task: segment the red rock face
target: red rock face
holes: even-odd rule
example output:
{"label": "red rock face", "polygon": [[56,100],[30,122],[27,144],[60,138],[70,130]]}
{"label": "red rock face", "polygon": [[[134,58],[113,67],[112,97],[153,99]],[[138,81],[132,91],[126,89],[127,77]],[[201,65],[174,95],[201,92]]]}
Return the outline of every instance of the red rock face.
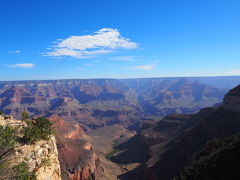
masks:
{"label": "red rock face", "polygon": [[[70,179],[71,178],[74,180],[98,180],[100,177],[98,173],[94,173],[94,171],[90,170],[92,169],[87,167],[86,169],[85,167],[79,170],[75,170],[74,173],[75,174],[70,175]],[[98,158],[97,162],[100,162]],[[104,169],[100,169],[101,172]],[[98,169],[97,171],[99,171]]]}
{"label": "red rock face", "polygon": [[59,159],[61,166],[63,176],[64,175],[63,179],[84,180],[97,180],[97,178],[102,177],[103,169],[100,164],[100,161],[93,149],[92,146],[88,140],[86,140],[85,135],[83,130],[78,123],[70,123],[65,121],[57,116],[53,116],[49,118],[54,124],[53,126],[57,134],[57,144],[59,155]]}
{"label": "red rock face", "polygon": [[54,124],[53,126],[54,128],[61,138],[64,138],[74,140],[81,139],[84,132],[83,130],[78,123],[68,123],[61,118],[61,117],[56,116],[52,116],[49,118]]}

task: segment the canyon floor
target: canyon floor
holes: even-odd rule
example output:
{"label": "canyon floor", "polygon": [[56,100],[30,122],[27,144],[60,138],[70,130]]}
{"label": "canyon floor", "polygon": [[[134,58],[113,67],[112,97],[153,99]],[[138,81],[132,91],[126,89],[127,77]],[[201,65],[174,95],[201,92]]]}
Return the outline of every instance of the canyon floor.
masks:
{"label": "canyon floor", "polygon": [[119,176],[125,173],[134,169],[141,164],[137,163],[127,164],[117,164],[106,158],[106,155],[111,152],[112,152],[113,148],[113,144],[117,142],[118,141],[126,141],[136,133],[127,130],[121,125],[116,125],[105,127],[100,128],[91,132],[87,133],[87,135],[89,139],[93,145],[94,148],[99,157],[104,168],[104,175],[102,179],[107,180],[120,180]]}

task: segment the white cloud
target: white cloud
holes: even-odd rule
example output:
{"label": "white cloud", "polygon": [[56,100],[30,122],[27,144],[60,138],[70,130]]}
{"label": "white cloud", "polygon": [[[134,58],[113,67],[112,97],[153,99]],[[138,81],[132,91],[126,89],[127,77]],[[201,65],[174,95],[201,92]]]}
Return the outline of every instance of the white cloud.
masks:
{"label": "white cloud", "polygon": [[155,68],[155,65],[143,65],[139,66],[136,66],[131,69],[140,70],[151,70]]}
{"label": "white cloud", "polygon": [[16,50],[15,53],[17,54],[23,52],[20,50]]}
{"label": "white cloud", "polygon": [[17,64],[9,65],[9,67],[14,68],[33,68],[36,66],[34,64],[28,63],[24,63],[22,64]]}
{"label": "white cloud", "polygon": [[137,48],[137,44],[133,42],[126,38],[122,37],[117,29],[103,28],[91,35],[73,36],[71,36],[65,39],[58,39],[54,46],[50,47],[51,51],[44,55],[56,57],[69,56],[81,59],[84,58],[88,58],[93,57],[97,55],[106,54],[111,52],[117,49],[130,49]]}
{"label": "white cloud", "polygon": [[232,76],[231,75],[233,76],[236,75],[240,75],[240,70],[229,70],[231,71],[227,71],[223,74],[226,75]]}
{"label": "white cloud", "polygon": [[123,61],[133,61],[135,57],[133,56],[119,56],[117,57],[111,57],[110,60]]}

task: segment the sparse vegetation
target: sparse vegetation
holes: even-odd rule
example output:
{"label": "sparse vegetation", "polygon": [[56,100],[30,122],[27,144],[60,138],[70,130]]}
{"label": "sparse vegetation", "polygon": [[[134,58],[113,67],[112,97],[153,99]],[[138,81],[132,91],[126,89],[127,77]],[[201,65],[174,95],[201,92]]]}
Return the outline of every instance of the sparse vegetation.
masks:
{"label": "sparse vegetation", "polygon": [[41,162],[41,165],[47,167],[45,166],[50,166],[51,165],[50,160],[49,158],[43,158]]}
{"label": "sparse vegetation", "polygon": [[11,156],[15,146],[16,146],[17,141],[16,143],[17,136],[16,135],[16,130],[10,127],[6,126],[7,127],[0,126],[0,178],[1,180],[6,179],[25,180],[35,180],[35,174],[29,172],[29,169],[26,162],[23,162],[19,164],[12,167]]}
{"label": "sparse vegetation", "polygon": [[13,128],[0,126],[0,179],[6,179],[12,176],[12,170],[10,164],[10,156],[14,148],[16,141],[16,132]]}
{"label": "sparse vegetation", "polygon": [[28,113],[24,111],[24,112],[21,113],[21,117],[23,121],[24,121],[28,120],[29,116],[29,114]]}
{"label": "sparse vegetation", "polygon": [[17,180],[37,180],[36,175],[34,172],[29,172],[29,168],[26,162],[23,162],[13,167],[14,175],[15,173],[14,179]]}
{"label": "sparse vegetation", "polygon": [[118,142],[117,140],[114,140],[112,146],[112,151],[106,154],[105,157],[109,160],[111,160],[113,156],[119,152],[120,152],[120,150],[117,146]]}
{"label": "sparse vegetation", "polygon": [[44,118],[37,118],[36,120],[28,121],[27,122],[27,127],[22,131],[24,131],[24,135],[23,139],[28,143],[34,143],[39,140],[49,140],[49,139],[54,133],[53,129],[51,128],[52,124],[48,119]]}
{"label": "sparse vegetation", "polygon": [[113,150],[111,152],[107,153],[105,157],[110,160],[111,160],[113,156],[119,152],[120,152],[120,149],[116,148],[113,147]]}
{"label": "sparse vegetation", "polygon": [[13,148],[15,144],[16,134],[16,130],[10,127],[6,126],[7,127],[0,126],[0,158],[4,157],[9,151]]}
{"label": "sparse vegetation", "polygon": [[[6,179],[25,180],[36,180],[36,176],[34,172],[29,172],[29,168],[27,162],[22,162],[14,166],[11,164],[15,161],[12,159],[13,151],[16,146],[22,143],[34,143],[39,140],[49,140],[49,139],[54,132],[53,133],[52,127],[51,129],[52,124],[48,119],[42,118],[38,118],[35,120],[28,120],[28,115],[25,111],[21,115],[23,120],[27,123],[27,126],[23,128],[22,133],[23,131],[23,140],[25,141],[18,141],[21,139],[18,134],[16,130],[14,128],[6,126],[0,126],[0,180]],[[51,161],[47,158],[43,158],[42,161],[42,165],[45,166],[49,166]]]}
{"label": "sparse vegetation", "polygon": [[0,113],[0,115],[3,115],[4,114],[1,110]]}

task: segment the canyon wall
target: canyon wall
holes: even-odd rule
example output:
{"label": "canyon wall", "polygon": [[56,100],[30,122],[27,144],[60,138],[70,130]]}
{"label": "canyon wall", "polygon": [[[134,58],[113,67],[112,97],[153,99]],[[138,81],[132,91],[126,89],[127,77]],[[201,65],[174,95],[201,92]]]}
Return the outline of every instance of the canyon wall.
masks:
{"label": "canyon wall", "polygon": [[[60,164],[58,158],[58,152],[56,143],[56,139],[53,135],[48,141],[46,140],[40,140],[33,144],[29,144],[23,143],[20,141],[17,143],[10,158],[14,158],[13,165],[18,164],[22,162],[26,162],[29,168],[29,172],[35,172],[37,180],[61,180],[61,175]],[[0,125],[4,127],[6,126],[18,129],[18,130],[24,128],[22,127],[26,126],[25,122],[19,120],[15,120],[12,116],[1,116],[0,114]]]}

